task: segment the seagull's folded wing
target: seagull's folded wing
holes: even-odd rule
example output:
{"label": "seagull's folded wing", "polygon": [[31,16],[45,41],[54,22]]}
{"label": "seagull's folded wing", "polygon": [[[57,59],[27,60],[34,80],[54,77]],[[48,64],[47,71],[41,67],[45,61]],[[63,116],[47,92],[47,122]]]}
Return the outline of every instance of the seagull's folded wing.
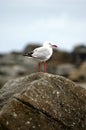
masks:
{"label": "seagull's folded wing", "polygon": [[33,55],[32,53],[32,57],[42,60],[43,60],[47,59],[50,55],[50,53],[48,49],[44,47],[39,47],[41,48],[37,48],[35,49]]}

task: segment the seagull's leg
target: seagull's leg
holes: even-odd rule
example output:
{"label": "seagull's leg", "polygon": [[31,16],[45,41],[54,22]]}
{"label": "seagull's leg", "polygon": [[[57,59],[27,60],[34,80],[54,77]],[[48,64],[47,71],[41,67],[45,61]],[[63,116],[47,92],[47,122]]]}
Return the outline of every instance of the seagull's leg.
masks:
{"label": "seagull's leg", "polygon": [[40,72],[40,62],[38,62],[38,72]]}
{"label": "seagull's leg", "polygon": [[46,60],[44,63],[44,73],[46,73]]}

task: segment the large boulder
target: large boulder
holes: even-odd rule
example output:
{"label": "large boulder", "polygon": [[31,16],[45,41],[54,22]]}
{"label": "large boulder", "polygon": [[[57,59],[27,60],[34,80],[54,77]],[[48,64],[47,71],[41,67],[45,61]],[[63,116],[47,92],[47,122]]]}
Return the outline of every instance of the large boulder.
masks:
{"label": "large boulder", "polygon": [[85,130],[86,126],[86,89],[82,88],[78,85],[71,81],[61,76],[51,74],[47,73],[36,73],[23,77],[14,79],[9,81],[4,85],[0,91],[0,110],[1,108],[0,115],[0,130]]}

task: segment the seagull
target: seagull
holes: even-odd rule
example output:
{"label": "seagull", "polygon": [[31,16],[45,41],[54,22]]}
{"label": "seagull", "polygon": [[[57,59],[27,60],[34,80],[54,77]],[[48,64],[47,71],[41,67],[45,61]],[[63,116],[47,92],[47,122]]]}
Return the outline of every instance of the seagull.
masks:
{"label": "seagull", "polygon": [[46,71],[46,61],[50,59],[53,53],[53,48],[57,48],[57,45],[53,45],[51,41],[45,41],[43,44],[43,46],[36,48],[32,51],[29,52],[24,55],[25,56],[31,57],[37,61],[38,63],[38,72],[40,72],[40,63],[43,62],[44,64],[44,74]]}

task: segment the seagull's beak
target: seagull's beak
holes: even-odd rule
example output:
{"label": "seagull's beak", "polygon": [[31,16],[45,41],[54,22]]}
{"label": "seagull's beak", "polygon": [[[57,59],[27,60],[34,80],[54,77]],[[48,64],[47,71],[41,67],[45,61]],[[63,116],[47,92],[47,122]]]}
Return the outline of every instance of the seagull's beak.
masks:
{"label": "seagull's beak", "polygon": [[53,48],[57,48],[59,46],[55,45],[52,45]]}

